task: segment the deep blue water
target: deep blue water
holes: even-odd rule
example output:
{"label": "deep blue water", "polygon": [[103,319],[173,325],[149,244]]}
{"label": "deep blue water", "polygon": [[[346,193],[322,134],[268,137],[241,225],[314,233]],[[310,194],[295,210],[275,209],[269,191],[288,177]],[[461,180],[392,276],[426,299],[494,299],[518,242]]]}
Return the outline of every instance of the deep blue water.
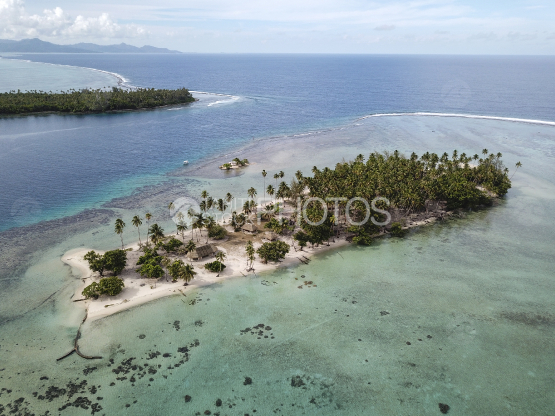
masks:
{"label": "deep blue water", "polygon": [[134,86],[164,88],[186,87],[192,90],[229,94],[240,97],[238,101],[210,106],[200,103],[178,111],[159,110],[120,114],[76,116],[58,115],[6,118],[0,119],[0,230],[75,213],[82,209],[96,206],[114,197],[130,193],[137,187],[166,179],[163,174],[179,166],[183,159],[194,161],[235,148],[253,138],[292,133],[342,124],[372,113],[417,112],[463,113],[555,121],[555,84],[551,81],[555,68],[555,57],[393,56],[269,55],[108,55],[86,54],[82,55],[30,55],[21,57],[34,61],[88,67],[119,73]]}

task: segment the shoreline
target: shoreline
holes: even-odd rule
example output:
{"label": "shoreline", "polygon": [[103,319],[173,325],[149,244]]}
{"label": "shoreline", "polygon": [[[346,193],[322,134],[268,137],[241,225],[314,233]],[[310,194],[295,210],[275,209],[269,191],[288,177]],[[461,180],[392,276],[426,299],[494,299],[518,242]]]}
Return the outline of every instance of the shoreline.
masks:
{"label": "shoreline", "polygon": [[[292,248],[283,260],[277,263],[263,263],[257,255],[253,264],[254,270],[246,272],[246,257],[242,244],[236,251],[231,247],[225,247],[225,243],[231,240],[229,236],[222,240],[213,240],[209,243],[225,253],[227,257],[224,262],[226,269],[218,274],[204,270],[204,264],[215,260],[212,255],[203,260],[189,261],[195,268],[196,274],[189,284],[184,284],[180,279],[176,282],[166,281],[163,276],[154,283],[151,279],[143,278],[134,271],[137,267],[136,262],[141,253],[138,241],[124,246],[128,251],[128,263],[123,272],[118,276],[124,280],[125,286],[121,293],[112,297],[104,295],[96,299],[89,299],[77,303],[78,299],[82,299],[81,293],[84,288],[100,277],[98,273],[90,271],[88,263],[82,257],[91,249],[85,248],[72,249],[66,252],[61,258],[62,262],[71,267],[74,274],[78,274],[82,284],[76,289],[74,303],[84,304],[88,320],[92,321],[110,316],[119,312],[130,309],[167,296],[180,295],[187,297],[186,293],[198,288],[224,282],[229,279],[239,277],[256,276],[269,272],[302,264],[307,264],[315,255],[343,248],[354,243],[348,240],[350,236],[346,233],[323,245],[312,247],[307,246],[301,251],[294,246],[292,236],[280,236],[279,240],[286,242]],[[432,214],[426,218],[411,220],[410,216],[406,219],[407,225],[402,228],[408,230],[421,226],[430,225],[453,216],[454,211],[446,211],[443,216]],[[389,234],[385,232],[371,236],[374,238],[382,238]],[[227,230],[229,234],[246,235],[241,231],[235,232]],[[179,239],[179,235],[170,233],[165,236]],[[256,237],[264,235],[262,230]],[[206,236],[201,236],[199,244],[202,244],[202,239]],[[261,244],[255,243],[255,249]],[[97,253],[104,254],[99,249]],[[249,238],[255,240],[249,234]]]}

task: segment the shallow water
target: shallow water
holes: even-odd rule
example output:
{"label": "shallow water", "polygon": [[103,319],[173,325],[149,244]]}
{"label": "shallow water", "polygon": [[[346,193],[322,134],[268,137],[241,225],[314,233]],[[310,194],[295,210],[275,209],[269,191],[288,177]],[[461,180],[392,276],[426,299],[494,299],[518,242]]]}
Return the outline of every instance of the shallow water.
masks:
{"label": "shallow water", "polygon": [[[187,173],[180,169],[169,176],[173,184],[157,185],[145,204],[165,207],[168,199],[208,189],[213,196],[230,191],[238,196],[251,186],[261,187],[260,169],[284,170],[289,178],[298,168],[308,173],[312,165],[324,166],[376,150],[480,151],[483,147],[502,152],[509,167],[519,160],[525,165],[513,178],[513,188],[499,206],[483,211],[467,213],[467,217],[415,230],[403,240],[386,239],[366,248],[352,247],[322,254],[306,265],[249,278],[241,278],[161,300],[97,321],[86,322],[80,342],[82,353],[103,355],[103,360],[88,362],[74,355],[57,364],[54,360],[69,349],[83,313],[68,301],[78,281],[58,259],[65,250],[82,245],[103,249],[119,243],[110,223],[76,235],[40,253],[24,277],[10,288],[9,303],[25,302],[27,290],[33,290],[37,299],[52,297],[20,318],[3,324],[0,345],[3,357],[0,386],[14,390],[0,396],[4,406],[22,396],[33,411],[54,410],[82,395],[112,414],[193,414],[209,410],[214,414],[375,414],[418,415],[439,414],[439,402],[450,405],[450,414],[479,415],[487,414],[550,415],[553,404],[555,353],[552,341],[555,329],[552,268],[554,224],[550,216],[555,208],[554,127],[500,121],[406,116],[366,120],[325,132],[253,142],[238,151],[257,163],[233,177],[214,169],[217,161]],[[64,387],[77,380],[87,380],[87,387],[69,398],[67,393],[51,401],[36,399],[50,386]],[[114,209],[125,218],[143,209],[138,196],[121,199]],[[158,211],[165,229],[173,229],[167,213]],[[245,330],[264,323],[263,337]],[[317,287],[296,288],[305,280],[312,280]],[[92,411],[72,408],[65,413]],[[253,384],[244,384],[246,376]]]}
{"label": "shallow water", "polygon": [[79,67],[67,65],[62,66],[9,58],[17,58],[17,56],[8,56],[0,59],[0,92],[8,92],[14,90],[29,91],[34,90],[41,91],[67,91],[71,89],[81,89],[88,88],[92,89],[105,88],[109,88],[118,85],[118,78],[112,74],[105,72]]}
{"label": "shallow water", "polygon": [[[20,226],[0,233],[2,268],[0,272],[0,401],[5,413],[66,414],[193,414],[210,410],[212,414],[415,415],[440,414],[439,403],[449,404],[453,415],[551,415],[554,404],[554,277],[555,127],[509,121],[410,115],[356,119],[374,112],[421,111],[450,111],[552,120],[551,59],[472,58],[465,61],[457,75],[467,83],[446,92],[442,87],[453,81],[452,65],[462,58],[358,57],[164,57],[161,63],[148,57],[52,56],[32,58],[99,68],[124,74],[136,85],[164,87],[185,85],[192,89],[228,92],[235,96],[197,94],[201,101],[190,107],[87,117],[49,116],[1,119],[2,172],[1,229]],[[169,202],[184,197],[197,197],[204,188],[217,198],[229,192],[241,199],[252,185],[260,192],[264,181],[259,171],[267,169],[266,186],[275,172],[283,170],[288,181],[298,168],[308,175],[313,165],[321,167],[376,151],[480,153],[482,148],[501,153],[512,174],[517,160],[524,164],[513,178],[513,187],[499,206],[414,231],[403,240],[385,239],[366,248],[354,247],[323,253],[306,265],[222,283],[160,300],[84,325],[80,345],[82,353],[103,356],[103,360],[87,361],[75,355],[56,363],[56,359],[70,350],[84,311],[71,301],[81,281],[59,258],[68,250],[79,246],[109,250],[119,245],[112,220],[150,212],[167,231],[175,229],[166,209]],[[224,173],[216,166],[236,156],[251,160],[250,168]],[[136,231],[128,224],[123,237],[126,243],[136,240]],[[533,80],[547,80],[543,88],[522,76],[525,72]],[[85,407],[60,408],[79,399]],[[297,288],[304,280],[313,281],[316,287]],[[319,64],[319,83],[314,80],[313,64]],[[251,328],[264,323],[261,337]],[[184,158],[191,158],[191,166],[180,167]]]}

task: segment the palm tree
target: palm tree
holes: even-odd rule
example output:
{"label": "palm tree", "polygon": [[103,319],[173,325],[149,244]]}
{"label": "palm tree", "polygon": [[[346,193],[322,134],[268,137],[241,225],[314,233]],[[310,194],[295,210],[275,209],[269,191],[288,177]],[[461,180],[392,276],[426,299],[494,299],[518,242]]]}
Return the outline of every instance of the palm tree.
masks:
{"label": "palm tree", "polygon": [[[176,215],[176,217],[178,221],[176,224],[176,226],[177,226],[182,223],[184,223],[184,215],[180,210]],[[178,226],[177,229],[177,233],[181,232],[180,231]],[[187,227],[186,228],[187,230]]]}
{"label": "palm tree", "polygon": [[164,256],[161,262],[161,263],[164,267],[165,271],[166,283],[168,280],[168,269],[171,264],[171,261],[169,257],[168,256]]}
{"label": "palm tree", "polygon": [[512,174],[510,179],[512,179],[512,178],[518,169],[518,168],[522,167],[522,165],[520,161],[518,162],[517,162],[515,166],[516,166],[515,172]]}
{"label": "palm tree", "polygon": [[140,217],[137,215],[135,215],[132,220],[132,225],[136,227],[138,231],[139,239],[139,246],[141,246],[142,245],[141,240],[140,231],[139,226],[142,225],[142,221]]}
{"label": "palm tree", "polygon": [[228,206],[222,198],[219,198],[216,204],[217,209],[222,213],[223,216],[223,212],[228,208]]}
{"label": "palm tree", "polygon": [[145,218],[147,222],[147,235],[146,244],[148,247],[149,243],[149,222],[152,217],[152,214],[147,212],[145,215]]}
{"label": "palm tree", "polygon": [[174,203],[172,202],[170,202],[168,206],[170,218],[171,218],[171,212],[175,207]]}
{"label": "palm tree", "polygon": [[269,194],[267,195],[273,196],[275,192],[275,191],[274,187],[271,184],[267,186],[266,192]]}
{"label": "palm tree", "polygon": [[215,256],[216,259],[219,263],[220,261],[220,269],[217,276],[218,277],[221,272],[223,261],[225,260],[226,256],[226,255],[224,252],[220,251],[218,251]]}
{"label": "palm tree", "polygon": [[[204,217],[202,213],[198,213],[196,214],[195,215],[194,226],[199,230],[200,237],[201,235],[202,228],[205,228],[205,222],[206,218]],[[197,240],[198,241],[199,241],[198,237]]]}
{"label": "palm tree", "polygon": [[183,243],[185,243],[184,237],[184,233],[188,228],[187,224],[182,221],[180,221],[177,225],[177,229],[178,233],[181,233],[182,237]]}
{"label": "palm tree", "polygon": [[196,249],[196,245],[194,241],[192,240],[190,240],[185,247],[188,253],[194,251]]}
{"label": "palm tree", "polygon": [[190,264],[185,264],[182,268],[181,272],[181,276],[185,281],[187,285],[194,277],[194,276],[198,273],[194,271],[194,267]]}
{"label": "palm tree", "polygon": [[123,235],[122,237],[124,226],[125,228],[125,224],[122,219],[118,218],[115,222],[115,230],[116,234],[120,235],[122,247],[122,251],[124,249],[123,240]]}
{"label": "palm tree", "polygon": [[149,231],[151,240],[155,245],[164,238],[163,230],[159,225],[155,223],[150,227]]}
{"label": "palm tree", "polygon": [[253,244],[251,240],[250,239],[247,243],[246,247],[247,259],[247,271],[249,271],[254,270],[252,266],[255,258],[255,250],[253,246]]}
{"label": "palm tree", "polygon": [[231,204],[231,202],[234,198],[232,194],[228,192],[225,197],[225,201],[229,204]]}
{"label": "palm tree", "polygon": [[263,184],[264,198],[265,201],[265,192],[266,188],[265,181],[265,177],[267,176],[267,172],[264,170],[262,172],[263,180]]}
{"label": "palm tree", "polygon": [[257,194],[257,192],[255,188],[251,187],[252,188],[249,188],[247,192],[249,197],[252,199],[254,199],[254,198]]}
{"label": "palm tree", "polygon": [[[194,220],[192,219],[195,218],[196,214],[196,213],[193,208],[189,208],[187,212],[187,215],[189,219]],[[193,220],[191,226],[192,224],[191,233],[191,241],[194,237],[194,230],[196,227]]]}
{"label": "palm tree", "polygon": [[280,177],[280,174],[279,173],[275,173],[277,174],[273,174],[275,175],[273,176],[276,182],[275,188],[276,187],[277,189],[278,184],[277,186],[277,181]]}

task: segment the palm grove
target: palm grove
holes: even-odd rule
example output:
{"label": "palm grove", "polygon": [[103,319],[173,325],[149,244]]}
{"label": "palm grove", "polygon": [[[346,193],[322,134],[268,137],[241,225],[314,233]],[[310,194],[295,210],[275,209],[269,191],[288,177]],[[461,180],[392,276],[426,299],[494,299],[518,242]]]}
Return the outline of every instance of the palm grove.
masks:
{"label": "palm grove", "polygon": [[[366,245],[371,243],[374,235],[386,233],[401,237],[406,232],[402,223],[411,213],[428,212],[432,202],[440,202],[449,210],[490,206],[494,197],[503,197],[511,186],[508,169],[503,166],[501,153],[493,154],[484,149],[481,155],[468,156],[455,150],[452,154],[426,153],[420,157],[413,152],[408,158],[397,151],[390,153],[371,153],[366,161],[361,154],[352,161],[335,164],[335,169],[312,167],[312,177],[305,176],[298,170],[289,184],[282,180],[286,174],[282,171],[273,175],[276,184],[266,184],[267,171],[262,171],[264,202],[259,207],[254,200],[258,193],[253,186],[246,191],[247,197],[240,210],[227,211],[235,198],[229,193],[222,198],[214,198],[206,191],[201,192],[200,213],[190,209],[185,213],[176,213],[176,235],[182,237],[165,236],[164,231],[157,223],[150,225],[152,214],[146,213],[147,230],[146,243],[141,245],[140,227],[143,220],[138,216],[133,217],[132,224],[137,230],[142,254],[137,263],[137,271],[142,277],[154,280],[169,276],[175,281],[182,279],[187,283],[197,274],[193,266],[178,258],[193,250],[205,239],[221,240],[227,237],[228,230],[216,221],[213,214],[217,212],[230,214],[229,224],[234,232],[240,232],[246,224],[256,218],[264,222],[264,227],[279,236],[290,235],[301,251],[308,244],[319,245],[343,233],[354,243]],[[114,275],[88,287],[82,294],[87,297],[97,297],[102,294],[117,294],[123,287],[123,281],[116,277],[126,266],[126,252],[123,242],[124,221],[117,219],[114,230],[119,236],[122,248],[101,255],[91,250],[85,257],[91,269],[102,274],[110,270]],[[278,240],[263,243],[256,249],[250,239],[246,244],[247,271],[252,271],[256,253],[263,262],[279,262],[291,250],[288,243]],[[225,269],[225,253],[217,252],[215,261],[206,263],[204,267],[211,272],[220,273]],[[370,210],[361,200],[370,201],[377,197],[387,198],[389,205],[377,203],[379,211]],[[385,221],[384,211],[401,213],[399,221],[381,226],[375,224]],[[304,202],[304,215],[298,215],[298,201]],[[289,215],[283,215],[286,204],[290,206]],[[184,236],[190,225],[191,233],[187,241]],[[168,206],[170,215],[175,208],[171,202]],[[374,218],[376,222],[360,220],[368,217]],[[185,221],[185,214],[189,219],[189,226]],[[354,203],[346,202],[355,197]],[[266,193],[271,200],[266,202]]]}

